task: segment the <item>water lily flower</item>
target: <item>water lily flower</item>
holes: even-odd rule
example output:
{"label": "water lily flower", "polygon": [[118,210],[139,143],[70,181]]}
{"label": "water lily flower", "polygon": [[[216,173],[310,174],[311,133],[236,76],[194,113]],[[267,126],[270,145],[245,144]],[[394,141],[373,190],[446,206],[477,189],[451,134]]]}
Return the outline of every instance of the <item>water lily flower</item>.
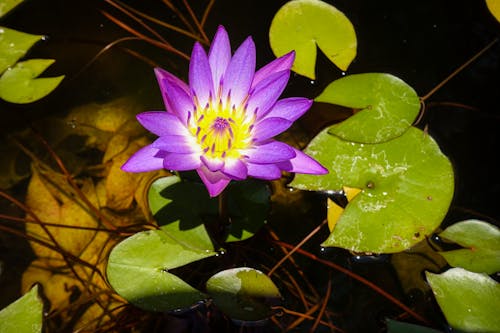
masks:
{"label": "water lily flower", "polygon": [[138,114],[136,119],[148,130],[159,137],[153,143],[139,150],[122,166],[122,170],[129,172],[143,172],[163,169],[181,171],[196,170],[212,197],[219,195],[231,180],[242,180],[251,177],[267,180],[279,179],[282,171],[312,174],[324,174],[328,172],[322,165],[299,150],[272,138],[289,128],[293,122],[310,108],[313,100],[295,97],[278,100],[288,81],[294,57],[294,51],[272,61],[255,73],[256,51],[252,38],[248,37],[232,56],[228,34],[223,26],[219,26],[207,55],[200,43],[195,43],[189,67],[189,85],[165,70],[156,68],[155,72],[167,111],[151,111]]}

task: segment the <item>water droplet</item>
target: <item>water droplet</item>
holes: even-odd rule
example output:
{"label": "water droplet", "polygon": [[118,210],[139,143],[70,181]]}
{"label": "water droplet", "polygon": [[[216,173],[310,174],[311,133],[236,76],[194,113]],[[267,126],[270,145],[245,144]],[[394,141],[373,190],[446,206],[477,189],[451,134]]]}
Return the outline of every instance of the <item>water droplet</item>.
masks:
{"label": "water droplet", "polygon": [[343,76],[347,75],[346,74],[346,72],[342,71],[341,74]]}

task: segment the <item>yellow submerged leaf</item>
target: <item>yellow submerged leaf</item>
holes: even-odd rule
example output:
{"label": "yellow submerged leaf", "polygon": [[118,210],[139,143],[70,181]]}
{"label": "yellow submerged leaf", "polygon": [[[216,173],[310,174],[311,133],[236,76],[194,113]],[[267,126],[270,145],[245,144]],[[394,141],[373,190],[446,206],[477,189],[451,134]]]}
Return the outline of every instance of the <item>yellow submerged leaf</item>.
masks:
{"label": "yellow submerged leaf", "polygon": [[[328,198],[327,201],[327,219],[329,228],[331,232],[332,232],[336,224],[345,209],[337,204],[332,200]],[[347,199],[348,203],[352,201],[362,190],[358,188],[354,188],[343,186],[343,191]]]}
{"label": "yellow submerged leaf", "polygon": [[489,10],[496,19],[500,22],[500,0],[486,0],[486,3]]}

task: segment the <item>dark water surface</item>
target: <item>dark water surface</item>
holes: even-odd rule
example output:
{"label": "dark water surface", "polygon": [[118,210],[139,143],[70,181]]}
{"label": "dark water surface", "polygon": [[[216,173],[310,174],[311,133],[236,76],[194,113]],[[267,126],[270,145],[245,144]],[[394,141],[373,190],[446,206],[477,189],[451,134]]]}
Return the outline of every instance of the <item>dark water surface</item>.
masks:
{"label": "dark water surface", "polygon": [[[29,54],[29,58],[54,58],[57,62],[46,72],[46,76],[66,74],[66,78],[56,91],[41,101],[28,105],[16,105],[0,102],[0,143],[4,143],[7,136],[31,126],[36,126],[47,116],[64,117],[71,108],[93,102],[104,103],[122,96],[131,96],[144,111],[164,109],[151,65],[134,57],[118,47],[109,50],[87,67],[88,62],[107,44],[129,34],[105,18],[98,10],[104,10],[124,18],[103,1],[64,0],[38,1],[28,0],[0,22],[4,26],[30,33],[47,35],[49,39],[36,45]],[[449,1],[343,0],[329,2],[345,13],[354,25],[358,39],[358,55],[346,73],[385,72],[398,76],[414,88],[423,97],[437,84],[486,45],[499,36],[500,25],[487,10],[484,1]],[[453,163],[456,177],[456,191],[452,206],[443,226],[468,218],[479,218],[498,225],[500,188],[496,158],[499,152],[500,112],[498,101],[500,90],[500,42],[488,51],[427,100],[427,110],[421,123],[430,133]],[[240,44],[246,36],[252,35],[257,44],[257,62],[260,67],[274,58],[268,43],[267,34],[273,15],[286,1],[242,1],[216,0],[205,30],[211,39],[218,24],[223,24],[229,32],[233,48]],[[321,250],[318,244],[327,236],[323,234],[309,241],[308,251],[340,263],[371,280],[407,303],[415,306],[438,326],[445,327],[443,319],[431,298],[416,286],[410,293],[405,293],[388,257],[357,258],[337,249]],[[339,274],[333,274],[334,290],[330,307],[340,313],[340,326],[347,332],[369,332],[383,330],[383,318],[400,312],[371,291]],[[283,239],[295,245],[325,217],[324,196],[317,194],[305,194],[303,209],[295,208],[288,211],[278,203],[268,221]],[[31,259],[26,245],[18,244],[25,252],[13,252],[12,236],[0,236],[0,308],[17,298],[19,290],[17,278]],[[320,54],[316,81],[293,75],[284,95],[315,97],[332,81],[344,74]],[[187,61],[138,40],[119,44],[141,53],[160,66],[185,78],[188,66]],[[335,114],[316,104],[299,122],[299,136],[310,139],[324,126],[335,121]],[[159,0],[128,3],[163,20],[178,21]],[[329,277],[315,264],[304,261],[302,267],[321,290]],[[193,41],[165,31],[165,37],[189,55]],[[9,190],[22,198],[26,183],[21,183]],[[13,208],[1,203],[2,213],[17,213]],[[206,1],[191,1],[198,13]]]}

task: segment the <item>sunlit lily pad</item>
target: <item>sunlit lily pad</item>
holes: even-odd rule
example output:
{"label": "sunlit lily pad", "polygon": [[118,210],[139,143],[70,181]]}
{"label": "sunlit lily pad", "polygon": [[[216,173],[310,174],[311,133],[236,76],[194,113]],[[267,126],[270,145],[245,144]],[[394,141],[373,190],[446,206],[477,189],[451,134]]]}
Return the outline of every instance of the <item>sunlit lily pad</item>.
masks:
{"label": "sunlit lily pad", "polygon": [[438,146],[430,136],[417,128],[412,127],[399,138],[380,144],[362,144],[345,141],[336,136],[328,134],[329,129],[325,129],[313,139],[304,151],[329,169],[329,174],[321,176],[309,175],[297,175],[290,186],[300,189],[320,191],[340,190],[344,186],[362,189],[348,204],[337,222],[333,231],[323,245],[341,247],[357,252],[390,253],[398,252],[408,248],[420,241],[440,224],[447,211],[454,192],[454,179],[452,167],[447,157],[442,154]]}
{"label": "sunlit lily pad", "polygon": [[65,76],[37,78],[42,72],[55,61],[51,59],[32,59],[17,63],[14,67],[7,69],[0,78],[0,98],[13,103],[29,103],[35,101],[44,97],[56,88]]}
{"label": "sunlit lily pad", "polygon": [[420,103],[417,93],[402,80],[392,75],[383,73],[367,73],[346,76],[331,83],[324,90],[314,101],[324,102],[352,108],[356,110],[355,114],[342,122],[330,127],[330,133],[338,136],[345,140],[366,143],[378,143],[392,139],[404,133],[411,125],[419,113]]}
{"label": "sunlit lily pad", "polygon": [[32,289],[23,296],[0,311],[0,333],[11,333],[15,332],[20,333],[37,333],[42,332],[43,304],[41,299],[38,294],[38,287],[36,284]]}
{"label": "sunlit lily pad", "polygon": [[288,2],[279,9],[272,21],[269,33],[270,44],[275,56],[281,56],[295,49],[296,57],[292,69],[299,74],[315,80],[315,67],[317,50],[316,45],[320,48],[327,58],[342,70],[346,70],[356,55],[357,41],[353,25],[345,15],[333,6],[325,2],[317,0],[293,0]]}
{"label": "sunlit lily pad", "polygon": [[[148,194],[150,209],[163,230],[176,239],[179,232],[185,240],[189,236],[191,246],[200,247],[206,249],[211,242],[203,223],[216,221],[218,217],[218,199],[210,198],[203,184],[189,181],[182,181],[176,175],[156,180],[151,186]],[[254,235],[265,223],[269,205],[269,192],[264,183],[254,180],[249,180],[230,184],[224,194],[227,200],[228,217],[231,221],[225,241],[230,242],[244,240]]]}
{"label": "sunlit lily pad", "polygon": [[11,29],[0,26],[0,73],[2,73],[8,68],[16,63],[20,58],[24,56],[29,49],[38,41],[42,39],[43,36],[39,35],[34,35],[21,32]]}
{"label": "sunlit lily pad", "polygon": [[278,302],[281,296],[277,287],[268,276],[257,270],[245,267],[239,267],[220,272],[211,277],[207,282],[207,291],[213,298],[216,305],[225,313],[233,319],[245,321],[255,321],[267,318],[271,315],[271,305]]}
{"label": "sunlit lily pad", "polygon": [[24,1],[22,0],[3,0],[1,1],[0,2],[0,18],[2,17],[22,2]]}
{"label": "sunlit lily pad", "polygon": [[451,225],[438,235],[442,238],[456,243],[466,248],[451,251],[441,252],[440,253],[452,267],[461,267],[474,272],[492,274],[500,270],[500,230],[495,226],[486,222],[475,220],[467,220]]}
{"label": "sunlit lily pad", "polygon": [[111,252],[107,268],[107,275],[109,282],[116,292],[131,303],[145,310],[152,311],[169,311],[187,308],[196,303],[205,299],[205,295],[191,286],[175,275],[168,271],[195,261],[215,255],[215,252],[206,250],[198,250],[192,247],[189,248],[176,241],[161,230],[141,231],[119,243]]}
{"label": "sunlit lily pad", "polygon": [[487,333],[500,332],[500,317],[497,312],[500,307],[500,284],[485,274],[471,272],[461,268],[453,268],[441,274],[435,274],[426,272],[426,276],[438,303],[444,314],[449,324],[455,329],[467,332],[480,332]]}

